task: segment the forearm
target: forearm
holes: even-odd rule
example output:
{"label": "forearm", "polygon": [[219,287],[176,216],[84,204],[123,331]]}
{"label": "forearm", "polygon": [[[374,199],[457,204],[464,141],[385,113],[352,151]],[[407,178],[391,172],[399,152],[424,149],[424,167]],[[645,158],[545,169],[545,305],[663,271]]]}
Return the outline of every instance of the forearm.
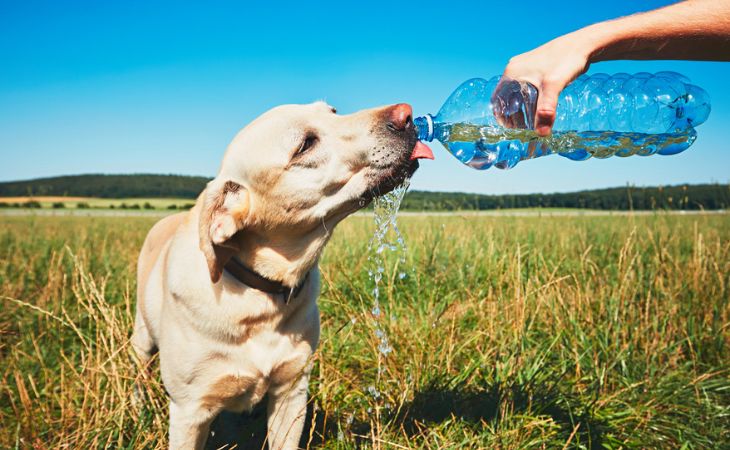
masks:
{"label": "forearm", "polygon": [[511,58],[503,74],[505,80],[510,79],[529,82],[538,88],[539,94],[536,109],[535,129],[540,136],[547,136],[555,119],[559,94],[567,84],[586,71],[591,63],[608,60],[625,59],[673,59],[730,61],[730,0],[688,0],[659,9],[589,26],[559,37],[535,49]]}
{"label": "forearm", "polygon": [[585,44],[589,63],[608,60],[625,59],[672,59],[730,61],[730,0],[689,0],[659,9],[592,25],[575,32],[574,38]]}

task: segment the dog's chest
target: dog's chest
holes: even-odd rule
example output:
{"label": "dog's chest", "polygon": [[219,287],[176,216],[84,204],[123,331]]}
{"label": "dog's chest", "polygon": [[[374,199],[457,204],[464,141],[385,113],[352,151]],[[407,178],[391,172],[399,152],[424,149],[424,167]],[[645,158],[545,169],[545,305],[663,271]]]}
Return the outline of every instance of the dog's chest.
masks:
{"label": "dog's chest", "polygon": [[203,406],[211,408],[220,407],[237,412],[249,410],[263,398],[266,393],[273,389],[285,388],[298,379],[306,369],[312,350],[308,344],[273,330],[253,334],[245,344],[227,350],[224,357],[220,357],[209,373],[214,374],[202,397]]}

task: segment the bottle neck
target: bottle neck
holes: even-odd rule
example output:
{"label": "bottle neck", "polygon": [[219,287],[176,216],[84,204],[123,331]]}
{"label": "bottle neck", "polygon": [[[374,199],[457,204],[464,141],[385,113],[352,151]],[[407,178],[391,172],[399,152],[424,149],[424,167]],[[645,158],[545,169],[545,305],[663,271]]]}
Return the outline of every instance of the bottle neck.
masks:
{"label": "bottle neck", "polygon": [[413,122],[416,127],[418,134],[418,139],[422,141],[431,142],[434,137],[434,123],[433,118],[429,113],[427,115],[415,118]]}

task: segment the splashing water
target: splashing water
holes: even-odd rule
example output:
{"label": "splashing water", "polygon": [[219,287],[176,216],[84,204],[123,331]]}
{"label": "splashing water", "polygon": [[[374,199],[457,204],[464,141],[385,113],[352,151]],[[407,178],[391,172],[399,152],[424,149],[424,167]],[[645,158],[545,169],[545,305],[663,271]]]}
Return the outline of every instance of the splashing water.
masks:
{"label": "splashing water", "polygon": [[[397,225],[397,213],[410,183],[407,178],[402,184],[384,196],[376,198],[373,203],[376,228],[374,235],[369,244],[369,250],[372,254],[369,258],[370,268],[368,272],[369,277],[373,284],[372,294],[373,298],[373,306],[370,312],[377,322],[382,314],[380,303],[380,285],[385,271],[384,252],[389,251],[400,251],[399,262],[400,267],[405,263],[405,256],[407,249],[404,239]],[[379,347],[380,353],[386,356],[393,350],[388,341],[387,334],[376,324],[375,333],[380,342]],[[395,241],[389,240],[389,233],[392,229]],[[404,279],[406,275],[405,271],[398,274],[399,279]]]}
{"label": "splashing water", "polygon": [[[397,225],[397,213],[411,181],[407,178],[403,184],[387,194],[374,200],[373,204],[376,229],[368,247],[370,253],[368,274],[373,286],[372,290],[373,304],[371,310],[371,315],[375,322],[374,333],[378,343],[378,368],[376,384],[368,387],[367,391],[376,403],[382,400],[381,393],[378,389],[380,382],[380,377],[384,370],[383,361],[394,350],[389,342],[387,334],[380,324],[380,319],[383,314],[380,303],[380,287],[385,271],[385,254],[389,251],[395,252],[400,250],[398,267],[403,267],[405,263],[405,257],[407,249],[404,239]],[[407,277],[406,272],[400,271],[397,276],[401,280]],[[380,407],[376,406],[376,412],[379,416]]]}

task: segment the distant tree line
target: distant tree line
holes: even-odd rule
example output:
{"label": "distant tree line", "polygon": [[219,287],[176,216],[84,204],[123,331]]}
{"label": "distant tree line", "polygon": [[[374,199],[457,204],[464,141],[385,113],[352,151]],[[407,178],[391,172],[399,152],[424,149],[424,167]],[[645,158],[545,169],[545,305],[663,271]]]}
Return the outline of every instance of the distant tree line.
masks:
{"label": "distant tree line", "polygon": [[[402,203],[403,210],[428,211],[484,210],[518,208],[581,208],[611,210],[631,210],[679,209],[692,210],[705,209],[710,210],[730,208],[730,184],[702,184],[658,187],[635,187],[631,186],[566,193],[503,195],[489,195],[449,192],[409,191]],[[204,188],[210,178],[174,175],[133,174],[129,175],[79,175],[0,183],[0,196],[72,196],[110,198],[185,198],[194,199]]]}
{"label": "distant tree line", "polygon": [[716,184],[704,184],[700,185],[684,185],[660,187],[632,187],[632,186],[565,193],[507,195],[483,195],[479,194],[411,191],[407,194],[402,203],[402,209],[426,211],[484,210],[518,208],[581,208],[607,210],[654,210],[658,209],[679,210],[709,210],[726,209],[730,207],[730,185]]}
{"label": "distant tree line", "polygon": [[91,174],[85,175],[66,176],[0,183],[0,196],[72,196],[106,198],[133,198],[137,197],[156,198],[195,198],[204,188],[210,178],[176,175],[134,174],[126,175],[114,175]]}

